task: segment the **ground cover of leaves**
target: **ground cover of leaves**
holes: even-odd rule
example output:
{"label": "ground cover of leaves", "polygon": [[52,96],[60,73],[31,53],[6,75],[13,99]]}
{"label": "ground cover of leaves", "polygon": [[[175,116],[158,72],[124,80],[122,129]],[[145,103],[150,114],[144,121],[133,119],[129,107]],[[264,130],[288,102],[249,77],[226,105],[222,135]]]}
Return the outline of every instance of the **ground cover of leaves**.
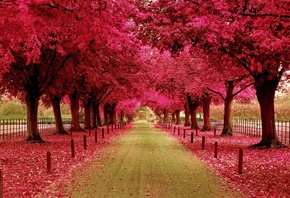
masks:
{"label": "ground cover of leaves", "polygon": [[[131,126],[127,125],[124,128],[107,133],[107,128],[105,128],[105,137],[102,138],[101,133],[101,129],[97,129],[98,137],[98,142],[95,144],[95,130],[91,130],[91,134],[89,137],[89,131],[83,132],[73,132],[72,136],[70,135],[53,135],[53,132],[46,132],[42,134],[43,139],[49,143],[40,144],[36,143],[25,143],[22,138],[0,143],[0,165],[3,175],[3,197],[7,198],[28,197],[34,197],[39,194],[41,194],[45,197],[62,197],[62,190],[68,183],[62,178],[75,168],[80,167],[95,156],[95,153],[121,134],[128,130]],[[51,174],[47,174],[47,160],[46,156],[47,151],[51,151]],[[71,139],[74,138],[75,150],[75,158],[72,158],[71,151]],[[83,137],[85,134],[87,138],[87,150],[84,150]]]}
{"label": "ground cover of leaves", "polygon": [[[216,174],[224,178],[227,182],[231,184],[234,189],[243,191],[246,195],[246,197],[261,197],[270,198],[268,197],[283,198],[290,197],[290,190],[289,186],[290,182],[290,148],[278,149],[250,149],[248,146],[258,143],[261,139],[233,133],[235,134],[231,137],[226,137],[218,135],[215,137],[213,131],[209,132],[198,132],[198,136],[196,136],[196,130],[191,130],[187,127],[182,127],[179,136],[177,130],[174,135],[174,130],[164,130],[175,137],[198,157],[204,161],[207,165],[211,167]],[[238,158],[239,148],[243,148],[243,174],[238,174]],[[214,146],[215,142],[218,142],[218,153],[217,158],[214,158]],[[202,150],[202,136],[205,136],[205,145],[204,150]],[[194,143],[191,143],[191,132],[194,132]],[[183,136],[183,128],[187,129],[185,139]],[[221,133],[221,131],[217,131],[217,135]]]}
{"label": "ground cover of leaves", "polygon": [[200,160],[196,157],[174,138],[158,129],[146,122],[139,122],[133,125],[131,132],[126,133],[106,147],[96,156],[94,160],[87,164],[84,168],[76,170],[73,174],[67,193],[66,197],[119,197],[123,198],[130,197],[153,197],[157,198],[190,197],[202,197],[206,198],[219,197],[241,197],[240,194],[232,192],[228,185],[218,177]]}

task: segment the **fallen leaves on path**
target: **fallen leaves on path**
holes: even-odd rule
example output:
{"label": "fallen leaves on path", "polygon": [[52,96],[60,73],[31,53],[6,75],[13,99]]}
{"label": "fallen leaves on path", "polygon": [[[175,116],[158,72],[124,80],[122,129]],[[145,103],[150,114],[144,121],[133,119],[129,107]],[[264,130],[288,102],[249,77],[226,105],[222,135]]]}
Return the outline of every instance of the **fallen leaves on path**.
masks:
{"label": "fallen leaves on path", "polygon": [[[53,132],[46,132],[42,134],[43,139],[50,143],[38,144],[26,143],[21,139],[17,139],[0,143],[0,168],[3,174],[3,187],[4,197],[8,198],[25,197],[62,197],[63,192],[62,191],[69,182],[63,179],[66,174],[70,174],[70,170],[81,166],[94,157],[96,151],[108,144],[111,140],[115,138],[121,133],[128,130],[129,126],[126,127],[109,134],[105,133],[105,138],[101,138],[101,130],[98,128],[98,142],[95,143],[94,133],[89,136],[89,132],[74,132],[72,136],[68,135],[53,135]],[[47,155],[48,150],[51,154],[51,174],[47,174]],[[75,144],[75,158],[72,158],[71,151],[71,140],[73,137]],[[87,135],[87,150],[84,150],[83,136]]]}
{"label": "fallen leaves on path", "polygon": [[[225,179],[229,183],[230,183],[233,189],[243,191],[247,197],[290,197],[290,191],[289,187],[290,181],[290,148],[278,149],[249,149],[248,146],[258,143],[260,139],[239,134],[235,134],[231,137],[219,136],[220,135],[214,136],[213,132],[199,132],[197,137],[195,131],[187,130],[185,139],[182,134],[178,135],[173,133],[173,130],[165,130],[175,137],[198,157],[211,167],[214,172]],[[243,174],[238,174],[238,158],[239,148],[243,148]],[[217,158],[214,158],[214,146],[215,142],[218,142],[218,153]],[[202,136],[205,136],[205,147],[202,151]],[[194,132],[194,143],[190,143],[191,132]]]}

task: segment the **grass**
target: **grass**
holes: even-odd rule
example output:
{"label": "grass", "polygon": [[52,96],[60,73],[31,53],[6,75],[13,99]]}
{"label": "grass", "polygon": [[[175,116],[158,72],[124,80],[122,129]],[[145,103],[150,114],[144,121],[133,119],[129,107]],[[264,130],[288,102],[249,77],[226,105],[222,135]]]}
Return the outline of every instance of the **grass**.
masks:
{"label": "grass", "polygon": [[213,174],[207,166],[173,138],[169,135],[155,128],[147,122],[137,122],[134,126],[131,131],[125,134],[113,142],[108,146],[99,151],[95,159],[84,167],[77,169],[71,181],[70,187],[66,190],[69,197],[143,197],[147,196],[156,197],[234,197],[242,196],[232,192],[224,181]]}

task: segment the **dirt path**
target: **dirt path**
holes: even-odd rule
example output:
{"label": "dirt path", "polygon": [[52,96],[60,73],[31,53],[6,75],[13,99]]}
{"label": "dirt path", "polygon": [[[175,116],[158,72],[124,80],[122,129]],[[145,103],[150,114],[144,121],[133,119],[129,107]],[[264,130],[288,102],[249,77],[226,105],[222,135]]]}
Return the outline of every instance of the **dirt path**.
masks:
{"label": "dirt path", "polygon": [[136,122],[130,132],[124,134],[118,139],[111,144],[100,151],[94,160],[81,170],[77,170],[69,188],[66,192],[69,197],[118,197],[122,198],[131,197],[160,197],[164,198],[181,197],[200,197],[204,198],[209,197],[239,197],[235,194],[217,177],[213,175],[207,167],[191,153],[169,135],[155,128],[152,124],[145,122]]}

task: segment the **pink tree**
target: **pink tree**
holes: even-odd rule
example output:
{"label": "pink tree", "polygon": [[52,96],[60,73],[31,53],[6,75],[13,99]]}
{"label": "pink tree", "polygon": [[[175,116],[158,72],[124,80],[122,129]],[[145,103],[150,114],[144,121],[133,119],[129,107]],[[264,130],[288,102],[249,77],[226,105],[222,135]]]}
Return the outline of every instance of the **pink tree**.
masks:
{"label": "pink tree", "polygon": [[173,53],[177,53],[183,50],[186,45],[190,45],[208,53],[215,51],[219,51],[227,54],[240,64],[241,70],[246,70],[253,78],[258,100],[261,108],[262,128],[263,133],[261,142],[256,146],[267,147],[280,147],[282,146],[277,137],[275,128],[274,109],[274,101],[275,91],[283,73],[289,69],[289,12],[287,9],[290,3],[282,1],[273,1],[269,2],[259,1],[208,1],[203,3],[187,1],[160,1],[149,4],[140,8],[140,4],[138,7],[141,12],[136,19],[136,21],[140,37],[144,42],[149,43],[163,50],[168,49]]}

